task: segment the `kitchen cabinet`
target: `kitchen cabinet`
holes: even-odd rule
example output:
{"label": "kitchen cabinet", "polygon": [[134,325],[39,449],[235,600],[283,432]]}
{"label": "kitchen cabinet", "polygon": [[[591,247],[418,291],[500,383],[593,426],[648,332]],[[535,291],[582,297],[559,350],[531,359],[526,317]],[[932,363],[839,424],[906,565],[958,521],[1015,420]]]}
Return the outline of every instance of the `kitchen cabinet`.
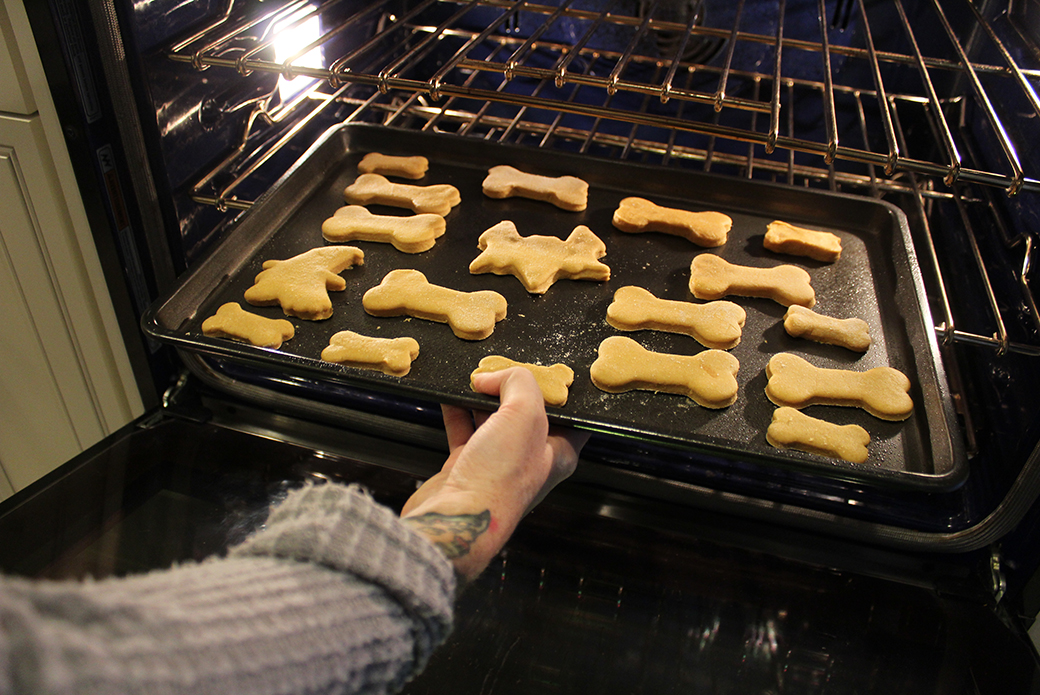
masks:
{"label": "kitchen cabinet", "polygon": [[0,498],[21,489],[135,417],[143,410],[122,342],[64,144],[22,5],[8,2],[0,6],[0,222],[0,352],[0,397],[4,410],[0,422]]}

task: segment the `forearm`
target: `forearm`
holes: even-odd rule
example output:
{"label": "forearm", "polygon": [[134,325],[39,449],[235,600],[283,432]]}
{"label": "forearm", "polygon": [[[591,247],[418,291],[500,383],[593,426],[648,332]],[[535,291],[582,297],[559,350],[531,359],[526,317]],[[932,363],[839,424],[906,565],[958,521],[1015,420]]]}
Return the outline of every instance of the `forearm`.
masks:
{"label": "forearm", "polygon": [[500,407],[492,414],[473,413],[450,406],[442,406],[450,454],[442,469],[419,488],[402,509],[402,520],[423,534],[445,553],[461,577],[470,581],[481,572],[504,545],[523,516],[532,508],[559,482],[571,474],[577,463],[578,453],[589,435],[571,430],[550,430],[544,409],[542,395],[531,373],[519,367],[499,372],[479,374],[474,377],[474,388],[484,393],[500,396]]}
{"label": "forearm", "polygon": [[1,692],[59,692],[285,693],[332,690],[380,692],[396,690],[418,669],[450,630],[455,581],[451,567],[436,548],[358,491],[330,485],[297,492],[273,514],[264,529],[232,552],[232,557],[124,579],[87,583],[43,583],[0,579],[0,666]]}
{"label": "forearm", "polygon": [[465,581],[471,581],[482,572],[507,541],[519,520],[519,514],[485,495],[439,491],[403,511],[402,521],[426,537],[451,561],[457,574]]}

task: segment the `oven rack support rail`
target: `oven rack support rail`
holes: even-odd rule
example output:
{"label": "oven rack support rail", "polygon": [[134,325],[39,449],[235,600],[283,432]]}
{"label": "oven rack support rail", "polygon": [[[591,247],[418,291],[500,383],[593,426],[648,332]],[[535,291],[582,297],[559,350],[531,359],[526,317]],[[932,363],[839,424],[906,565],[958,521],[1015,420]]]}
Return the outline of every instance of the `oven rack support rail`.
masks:
{"label": "oven rack support rail", "polygon": [[[510,12],[479,34],[467,33],[466,44],[498,38],[484,60],[487,65],[506,65],[491,99],[483,89],[476,100],[474,84],[487,76],[482,69],[467,69],[462,81],[448,89],[443,86],[446,63],[439,72],[439,88],[391,85],[386,69],[377,71],[378,80],[337,78],[353,55],[337,58],[328,69],[294,68],[291,63],[347,26],[339,25],[283,63],[273,64],[256,58],[273,40],[265,28],[282,19],[297,23],[340,3],[332,0],[316,7],[298,1],[247,21],[234,19],[235,1],[231,0],[224,16],[171,48],[170,58],[189,61],[199,70],[220,65],[241,71],[272,70],[290,78],[307,73],[317,80],[289,102],[278,102],[277,91],[255,104],[238,147],[194,185],[193,200],[225,210],[245,210],[252,202],[236,196],[236,190],[313,120],[335,111],[337,121],[371,122],[551,147],[562,142],[582,153],[689,166],[794,185],[808,185],[873,195],[910,194],[923,227],[926,259],[938,287],[936,331],[943,345],[958,343],[991,347],[998,351],[1040,356],[1038,343],[1012,340],[967,207],[982,208],[989,228],[997,229],[1007,253],[1020,259],[1011,274],[1031,321],[1027,331],[1040,332],[1040,313],[1029,281],[1034,241],[1030,233],[1009,234],[998,212],[994,183],[1010,191],[1034,190],[1026,177],[1019,186],[1001,175],[963,166],[978,159],[962,115],[955,119],[947,117],[964,108],[964,98],[934,99],[911,94],[886,93],[879,76],[876,90],[848,90],[864,153],[873,132],[866,113],[881,93],[886,107],[880,111],[890,156],[846,160],[849,145],[833,148],[833,156],[801,158],[793,107],[776,123],[780,103],[791,104],[808,89],[815,92],[816,103],[834,105],[831,96],[842,89],[824,82],[810,84],[794,79],[767,80],[756,74],[748,100],[726,97],[727,74],[710,102],[716,118],[726,108],[762,104],[761,93],[772,91],[769,109],[750,108],[752,130],[769,113],[769,131],[781,152],[751,138],[713,132],[703,141],[680,143],[674,123],[683,117],[682,101],[664,129],[650,107],[663,96],[694,101],[690,91],[674,85],[679,63],[656,67],[667,71],[660,90],[642,93],[640,109],[620,112],[613,104],[618,89],[605,89],[600,105],[574,106],[578,92],[603,78],[591,77],[602,62],[618,77],[634,55],[597,55],[583,62],[581,69],[562,58],[525,93],[506,93],[519,69],[518,57],[533,49],[541,32],[566,12],[576,13],[566,1],[525,41],[492,34],[517,14]],[[929,225],[929,210],[938,201],[954,202],[965,227],[994,330],[989,334],[963,329],[956,319]],[[913,113],[926,114],[935,142],[946,142],[945,152],[956,151],[955,165],[921,164],[892,154],[909,150],[904,118]],[[462,10],[481,4],[545,12],[542,6],[472,0]],[[1035,103],[1029,81],[1037,72],[1020,69],[1008,56],[1017,83],[1020,77]],[[284,123],[291,124],[257,147],[255,132]],[[386,4],[376,3],[350,17],[351,22],[378,16]],[[232,60],[222,56],[247,35],[251,48]],[[411,25],[413,34],[437,36],[450,28]],[[542,92],[570,85],[569,98],[538,98]],[[922,71],[954,68],[938,59],[921,59]],[[981,75],[1001,72],[995,65],[964,63]],[[594,118],[588,126],[567,121],[576,110]],[[405,23],[437,0],[430,0],[395,23]],[[598,22],[623,20],[609,13],[609,6],[597,15]],[[578,56],[581,41],[561,55]],[[729,141],[745,143],[741,149],[721,146]],[[372,64],[385,66],[390,59],[382,55]],[[880,53],[872,51],[875,77]],[[401,55],[391,65],[403,71]],[[791,42],[779,32],[780,46]],[[893,1],[905,20],[900,0]],[[493,106],[511,106],[509,114]],[[416,60],[414,49],[403,56]],[[642,27],[654,25],[648,17]]]}

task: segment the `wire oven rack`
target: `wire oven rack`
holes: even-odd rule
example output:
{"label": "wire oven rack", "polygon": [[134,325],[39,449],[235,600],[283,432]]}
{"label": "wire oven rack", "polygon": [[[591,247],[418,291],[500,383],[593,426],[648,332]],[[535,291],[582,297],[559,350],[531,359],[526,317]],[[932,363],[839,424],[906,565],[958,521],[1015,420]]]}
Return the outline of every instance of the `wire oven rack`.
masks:
{"label": "wire oven rack", "polygon": [[[903,0],[818,0],[810,12],[785,0],[766,3],[741,0],[711,23],[700,0],[679,4],[665,0],[563,1],[555,6],[516,0],[425,0],[406,8],[395,0],[360,5],[344,0],[253,5],[230,0],[224,15],[170,48],[169,57],[202,70],[261,71],[315,79],[311,86],[289,101],[280,102],[276,92],[255,104],[239,146],[196,183],[191,197],[219,209],[247,209],[252,202],[238,195],[240,188],[313,121],[362,121],[660,164],[887,198],[909,214],[928,277],[941,345],[964,343],[1040,357],[1040,314],[1029,282],[1034,240],[1025,224],[1008,219],[1008,200],[1037,207],[1040,180],[1030,166],[1040,162],[1040,103],[1033,85],[1040,80],[1040,51],[1019,31],[1013,9],[980,7],[970,0],[907,2]],[[941,239],[933,229],[939,208],[959,219],[979,277],[973,283],[982,296],[959,301],[989,307],[989,322],[983,327],[961,327],[936,248]],[[321,19],[321,35],[283,62],[271,60],[276,25],[299,25],[315,16]],[[344,42],[347,29],[370,25],[367,41]],[[305,67],[301,58],[321,48],[324,67]]]}

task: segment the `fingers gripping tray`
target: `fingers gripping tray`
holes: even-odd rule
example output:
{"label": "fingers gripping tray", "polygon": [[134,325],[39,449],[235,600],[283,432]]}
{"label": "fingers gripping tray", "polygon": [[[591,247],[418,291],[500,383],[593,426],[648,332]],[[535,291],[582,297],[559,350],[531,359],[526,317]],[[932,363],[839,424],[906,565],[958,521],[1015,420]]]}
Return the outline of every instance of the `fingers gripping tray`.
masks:
{"label": "fingers gripping tray", "polygon": [[[148,335],[181,348],[307,380],[337,382],[358,388],[481,409],[494,408],[494,400],[470,390],[470,375],[484,356],[499,355],[519,362],[568,365],[576,373],[565,406],[547,408],[552,422],[770,466],[782,466],[839,478],[927,490],[952,489],[964,480],[967,464],[905,217],[896,207],[875,200],[486,142],[459,137],[392,130],[368,125],[344,125],[328,131],[299,163],[246,212],[214,250],[148,311],[142,322]],[[690,356],[709,350],[689,335],[653,330],[622,332],[605,321],[616,290],[635,285],[664,300],[703,304],[690,293],[692,259],[709,253],[732,264],[765,268],[786,264],[808,271],[815,294],[814,311],[839,318],[857,317],[867,322],[873,342],[864,353],[792,337],[783,330],[784,305],[767,298],[726,297],[747,312],[739,343],[726,351],[738,361],[736,401],[724,408],[707,408],[682,395],[639,390],[611,394],[593,385],[589,373],[604,339],[622,334],[650,352]],[[243,298],[266,261],[288,259],[315,248],[338,246],[322,239],[322,224],[346,204],[343,191],[359,177],[358,162],[369,152],[429,158],[426,176],[408,185],[454,185],[462,200],[445,214],[445,231],[426,252],[404,253],[389,243],[348,241],[365,253],[362,263],[338,272],[346,288],[329,292],[333,315],[318,321],[285,316],[279,306],[251,306]],[[869,459],[861,464],[770,446],[765,435],[776,406],[766,395],[766,366],[776,353],[793,353],[817,367],[858,371],[891,366],[909,377],[913,412],[905,421],[883,421],[858,408],[812,404],[802,412],[839,425],[858,424],[870,432]],[[600,261],[610,268],[609,280],[558,280],[543,294],[530,293],[513,274],[470,273],[481,234],[508,219],[523,237],[541,235],[566,239],[579,225],[587,227],[607,248]],[[361,298],[394,270],[420,271],[430,284],[465,292],[499,293],[508,303],[505,315],[483,339],[460,339],[447,324],[405,316],[375,316],[365,311]],[[725,244],[707,249],[670,233],[623,233],[611,223],[621,201],[634,195],[670,208],[725,213],[733,222]],[[580,211],[566,210],[542,200],[517,197],[495,199],[481,192],[489,169],[500,164],[542,176],[577,176],[589,184],[587,207]],[[404,377],[321,360],[321,353],[341,330],[386,339],[409,337],[419,342],[419,353]],[[269,319],[290,319],[296,334],[275,350],[202,334],[201,323],[230,301]],[[832,263],[774,253],[762,245],[767,226],[776,219],[836,234],[844,246],[840,259]],[[411,216],[413,211],[369,203],[373,214]]]}

